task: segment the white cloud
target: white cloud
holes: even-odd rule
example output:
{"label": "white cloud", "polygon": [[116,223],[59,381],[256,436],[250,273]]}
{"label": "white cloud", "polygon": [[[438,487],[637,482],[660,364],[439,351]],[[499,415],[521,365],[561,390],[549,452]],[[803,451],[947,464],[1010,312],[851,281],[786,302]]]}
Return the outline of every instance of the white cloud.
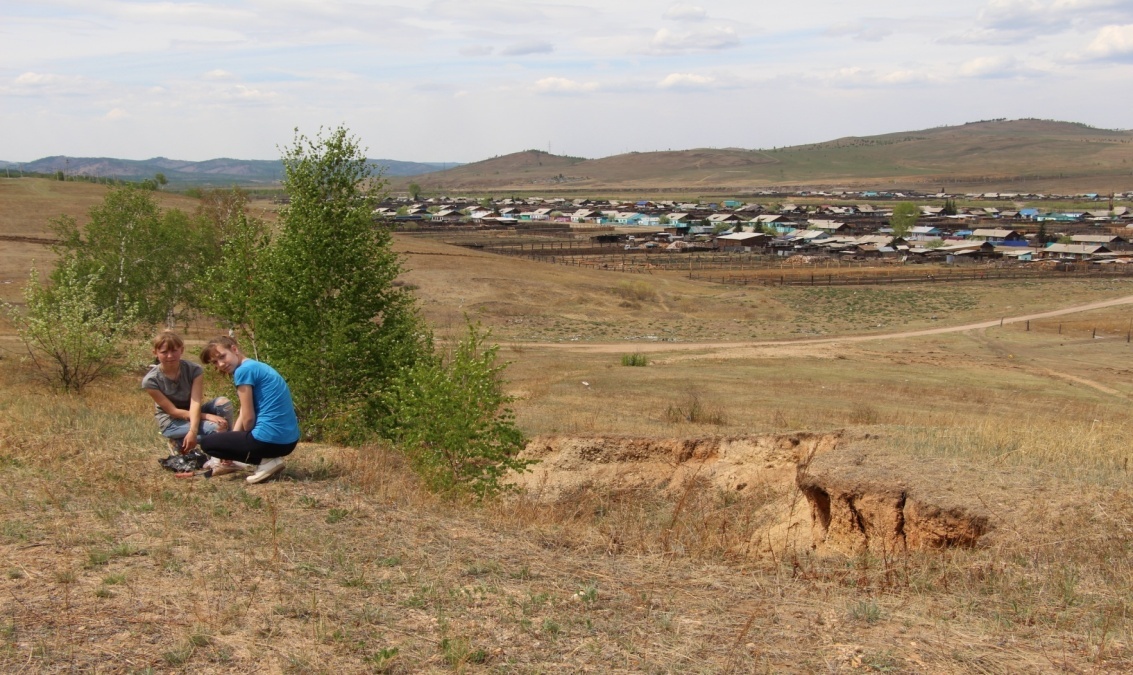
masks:
{"label": "white cloud", "polygon": [[12,86],[4,89],[10,93],[25,95],[80,95],[93,93],[103,87],[100,83],[81,76],[67,75],[29,71],[21,74],[12,80]]}
{"label": "white cloud", "polygon": [[651,46],[654,51],[661,52],[679,52],[726,49],[738,46],[741,41],[733,28],[720,26],[688,32],[678,32],[663,28],[658,30],[651,41]]}
{"label": "white cloud", "polygon": [[126,119],[130,116],[123,108],[113,108],[106,113],[103,117],[104,120],[111,121],[117,121]]}
{"label": "white cloud", "polygon": [[695,5],[687,4],[677,4],[672,6],[662,14],[664,19],[679,21],[700,21],[707,18],[707,11],[703,8]]}
{"label": "white cloud", "polygon": [[523,56],[537,54],[546,54],[554,52],[554,46],[548,42],[538,41],[531,41],[514,44],[504,48],[500,53],[505,56]]}
{"label": "white cloud", "polygon": [[702,89],[712,86],[716,82],[715,78],[709,76],[685,73],[671,73],[656,84],[659,88],[668,89]]}
{"label": "white cloud", "polygon": [[957,70],[957,74],[961,77],[969,78],[990,79],[1023,77],[1039,75],[1041,71],[1026,66],[1013,57],[1003,56],[985,56],[975,58],[962,63]]}
{"label": "white cloud", "polygon": [[14,81],[16,85],[25,86],[42,86],[56,83],[62,80],[64,76],[46,73],[27,72],[18,76]]}
{"label": "white cloud", "polygon": [[562,93],[566,94],[579,93],[586,93],[596,91],[599,87],[598,83],[594,82],[580,82],[566,78],[558,77],[547,77],[536,81],[534,85],[534,90],[539,93]]}
{"label": "white cloud", "polygon": [[938,79],[928,71],[909,68],[883,72],[879,72],[869,69],[856,66],[851,66],[834,70],[817,78],[828,86],[853,89],[862,88],[888,88],[905,87],[930,83]]}
{"label": "white cloud", "polygon": [[277,98],[278,94],[271,91],[267,91],[241,85],[234,86],[220,90],[214,93],[221,99],[235,101],[258,103],[271,101]]}
{"label": "white cloud", "polygon": [[1087,58],[1102,60],[1128,60],[1133,59],[1133,24],[1128,25],[1111,25],[1103,27],[1091,43],[1086,47],[1085,54]]}
{"label": "white cloud", "polygon": [[237,77],[232,73],[222,69],[214,69],[204,74],[204,78],[208,80],[233,80]]}
{"label": "white cloud", "polygon": [[459,52],[462,56],[471,57],[481,57],[490,55],[493,51],[492,47],[484,45],[472,45],[461,48]]}
{"label": "white cloud", "polygon": [[1005,45],[1032,41],[1039,37],[1084,30],[1097,25],[1133,20],[1133,4],[1125,0],[990,0],[977,14],[976,25],[958,34],[943,37],[942,42],[953,43]]}
{"label": "white cloud", "polygon": [[930,75],[922,71],[907,69],[902,69],[883,74],[878,79],[878,83],[885,85],[909,85],[925,83],[933,79]]}
{"label": "white cloud", "polygon": [[893,30],[881,22],[870,21],[868,22],[856,22],[841,24],[828,29],[824,34],[834,37],[850,37],[856,40],[871,42],[880,41],[893,34]]}

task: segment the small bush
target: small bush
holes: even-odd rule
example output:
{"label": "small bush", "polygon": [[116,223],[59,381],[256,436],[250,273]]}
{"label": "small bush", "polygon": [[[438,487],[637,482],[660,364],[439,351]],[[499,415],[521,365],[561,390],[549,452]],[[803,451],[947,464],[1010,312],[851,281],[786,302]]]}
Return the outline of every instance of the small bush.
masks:
{"label": "small bush", "polygon": [[522,471],[533,462],[516,458],[525,445],[524,434],[515,426],[513,411],[507,406],[513,399],[502,391],[501,372],[506,365],[497,363],[498,346],[484,347],[485,335],[477,325],[469,324],[467,337],[458,344],[449,359],[434,354],[399,374],[383,398],[388,412],[383,422],[384,432],[400,446],[429,489],[436,492],[454,492],[469,491],[481,497],[498,493],[506,487],[499,481],[510,471]]}
{"label": "small bush", "polygon": [[51,286],[42,286],[37,271],[33,267],[24,292],[25,308],[22,313],[9,304],[3,305],[26,348],[30,362],[50,382],[61,386],[64,390],[79,393],[90,383],[117,370],[127,355],[129,344],[137,336],[136,307],[128,305],[117,318],[114,308],[101,308],[96,299],[97,274],[86,276],[80,275],[74,260],[63,263],[56,271],[56,283]]}
{"label": "small bush", "polygon": [[621,358],[621,363],[623,366],[638,367],[643,367],[648,365],[647,357],[641,353],[634,353],[630,354],[623,354]]}

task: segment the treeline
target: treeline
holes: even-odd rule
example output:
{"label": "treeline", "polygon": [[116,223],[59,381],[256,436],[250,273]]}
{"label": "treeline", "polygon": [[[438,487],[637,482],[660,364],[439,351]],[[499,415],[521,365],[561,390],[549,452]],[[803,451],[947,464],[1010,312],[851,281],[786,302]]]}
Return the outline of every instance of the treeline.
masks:
{"label": "treeline", "polygon": [[30,178],[40,178],[59,181],[78,182],[116,186],[134,185],[146,190],[155,191],[168,184],[168,180],[164,174],[159,172],[152,177],[133,181],[117,177],[92,176],[79,174],[66,174],[62,169],[49,173],[29,171],[17,169],[17,176],[12,176],[12,168],[5,168],[5,177]]}
{"label": "treeline", "polygon": [[193,314],[211,316],[236,334],[249,354],[274,366],[289,382],[302,426],[309,440],[364,443],[377,437],[397,444],[433,490],[490,494],[501,490],[503,474],[527,465],[515,457],[525,444],[502,390],[502,368],[479,326],[469,324],[465,337],[449,350],[438,347],[409,290],[395,282],[402,269],[387,228],[374,223],[371,215],[385,188],[353,136],[342,127],[312,140],[298,133],[283,157],[288,204],[279,212],[279,227],[271,232],[264,221],[249,214],[247,194],[237,189],[205,191],[195,212],[160,208],[151,191],[138,184],[116,185],[90,213],[89,223],[82,229],[67,215],[53,220],[59,264],[45,282],[34,269],[25,290],[25,308],[6,307],[33,364],[55,384],[75,393],[121,364],[128,347],[161,325],[174,326]]}

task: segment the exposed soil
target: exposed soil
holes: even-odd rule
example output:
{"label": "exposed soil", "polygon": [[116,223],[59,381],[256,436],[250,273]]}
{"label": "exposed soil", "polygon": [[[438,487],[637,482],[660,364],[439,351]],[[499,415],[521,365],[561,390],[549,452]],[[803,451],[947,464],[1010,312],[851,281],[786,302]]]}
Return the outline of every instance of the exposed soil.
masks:
{"label": "exposed soil", "polygon": [[867,434],[853,437],[841,432],[676,439],[597,436],[542,436],[530,441],[524,456],[539,460],[533,471],[515,478],[515,482],[543,502],[566,501],[588,491],[607,493],[661,492],[680,501],[681,494],[698,486],[743,496],[757,494],[764,498],[750,502],[764,525],[748,544],[747,554],[773,555],[786,549],[852,554],[865,551],[885,555],[911,550],[976,546],[993,525],[990,515],[972,498],[964,498],[962,487],[947,480],[951,469],[910,462],[895,467],[890,458],[870,452],[874,438]]}

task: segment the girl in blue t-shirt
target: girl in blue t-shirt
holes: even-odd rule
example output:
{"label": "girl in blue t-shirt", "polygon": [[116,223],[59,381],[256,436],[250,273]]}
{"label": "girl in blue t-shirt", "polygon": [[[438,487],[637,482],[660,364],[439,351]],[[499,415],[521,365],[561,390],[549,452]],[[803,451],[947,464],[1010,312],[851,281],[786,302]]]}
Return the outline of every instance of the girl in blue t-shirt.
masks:
{"label": "girl in blue t-shirt", "polygon": [[258,483],[280,472],[284,467],[282,457],[289,455],[295,448],[300,437],[300,432],[289,387],[279,373],[266,364],[246,357],[242,354],[235,340],[228,336],[212,339],[201,352],[201,363],[213,365],[218,371],[232,376],[237,389],[240,406],[239,413],[231,431],[213,434],[200,439],[201,448],[208,456],[258,465],[254,473],[245,480],[250,483]]}

